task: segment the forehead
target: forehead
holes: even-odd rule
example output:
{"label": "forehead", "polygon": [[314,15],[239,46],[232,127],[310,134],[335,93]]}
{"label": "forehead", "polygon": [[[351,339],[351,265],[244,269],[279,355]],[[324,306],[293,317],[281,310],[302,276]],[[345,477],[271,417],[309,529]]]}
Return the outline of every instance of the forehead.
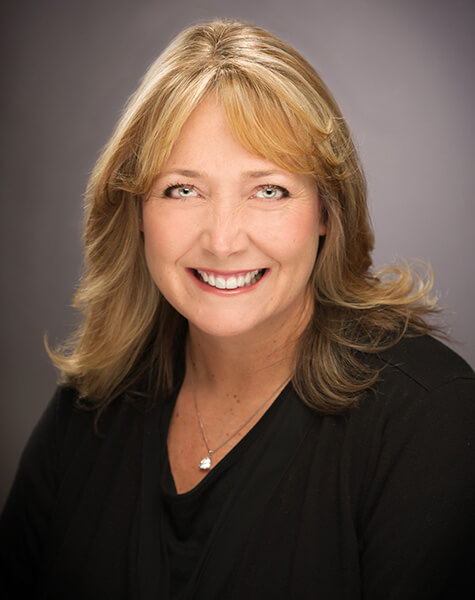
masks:
{"label": "forehead", "polygon": [[[210,94],[194,109],[184,124],[172,148],[171,154],[163,167],[162,174],[174,170],[180,170],[184,175],[195,176],[207,171],[226,172],[238,171],[252,177],[264,176],[270,174],[295,175],[283,169],[267,158],[252,153],[245,149],[236,138],[232,131],[224,109],[215,96]],[[266,134],[265,130],[262,135]]]}

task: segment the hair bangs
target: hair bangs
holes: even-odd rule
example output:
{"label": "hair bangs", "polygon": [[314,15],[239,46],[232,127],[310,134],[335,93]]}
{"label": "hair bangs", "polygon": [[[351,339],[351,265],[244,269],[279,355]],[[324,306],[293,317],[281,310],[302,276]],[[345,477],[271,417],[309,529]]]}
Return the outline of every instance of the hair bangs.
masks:
{"label": "hair bangs", "polygon": [[263,157],[291,172],[306,174],[318,174],[320,167],[318,145],[327,137],[328,132],[312,123],[308,115],[290,94],[276,86],[273,88],[261,78],[252,81],[248,75],[238,71],[231,71],[220,77],[216,84],[215,89],[218,99],[222,103],[232,131],[239,143],[250,153]]}
{"label": "hair bangs", "polygon": [[152,118],[148,118],[147,127],[148,131],[144,132],[142,145],[139,152],[138,159],[139,164],[136,174],[136,184],[142,194],[147,192],[154,178],[161,170],[168,158],[184,124],[190,115],[208,91],[212,74],[208,72],[202,72],[185,78],[177,72],[176,77],[169,76],[157,95],[156,104],[152,114]]}

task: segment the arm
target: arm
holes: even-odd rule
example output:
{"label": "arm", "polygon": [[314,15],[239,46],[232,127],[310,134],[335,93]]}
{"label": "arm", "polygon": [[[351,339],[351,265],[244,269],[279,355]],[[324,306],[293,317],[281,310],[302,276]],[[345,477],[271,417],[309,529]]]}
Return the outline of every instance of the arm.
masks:
{"label": "arm", "polygon": [[367,600],[428,599],[467,597],[465,587],[470,579],[475,560],[474,545],[475,523],[475,413],[474,380],[460,378],[447,383],[435,390],[422,390],[415,398],[413,393],[402,399],[384,424],[381,437],[380,448],[366,496],[364,513],[361,523],[361,562],[363,599]]}
{"label": "arm", "polygon": [[33,431],[23,452],[15,479],[0,520],[0,589],[3,593],[2,598],[19,597],[34,598],[38,582],[38,577],[43,557],[43,551],[58,485],[59,447],[58,437],[60,413],[60,402],[65,391],[59,388]]}

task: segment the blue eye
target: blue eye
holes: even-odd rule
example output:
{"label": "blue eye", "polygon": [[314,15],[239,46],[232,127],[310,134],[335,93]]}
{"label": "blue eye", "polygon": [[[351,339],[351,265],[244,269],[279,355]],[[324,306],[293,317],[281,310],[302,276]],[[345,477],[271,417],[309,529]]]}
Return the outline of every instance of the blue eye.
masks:
{"label": "blue eye", "polygon": [[176,184],[165,189],[164,196],[170,198],[183,199],[195,197],[198,195],[193,185],[180,184]]}
{"label": "blue eye", "polygon": [[284,188],[280,186],[274,185],[262,185],[256,195],[260,198],[271,200],[277,200],[289,197],[289,192]]}

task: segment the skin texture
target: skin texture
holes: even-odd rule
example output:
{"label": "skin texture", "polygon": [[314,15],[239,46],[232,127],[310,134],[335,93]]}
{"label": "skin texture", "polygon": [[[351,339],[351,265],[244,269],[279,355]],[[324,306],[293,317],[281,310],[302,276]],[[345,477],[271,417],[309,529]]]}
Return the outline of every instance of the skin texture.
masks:
{"label": "skin texture", "polygon": [[[310,316],[307,288],[318,248],[319,236],[326,232],[320,217],[317,187],[312,177],[284,171],[268,160],[248,153],[233,137],[223,110],[210,95],[194,111],[185,124],[167,162],[143,202],[142,217],[146,259],[152,277],[163,295],[189,322],[186,374],[175,405],[168,434],[168,450],[171,469],[178,492],[187,492],[207,474],[198,468],[199,461],[207,454],[194,405],[190,374],[192,369],[199,408],[211,448],[217,447],[246,421],[291,373],[293,344]],[[199,281],[194,274],[195,268],[225,278],[242,276],[257,269],[266,269],[264,276],[253,285],[239,289],[221,290]],[[213,465],[220,461],[256,423],[269,406],[269,402],[213,456]]]}

